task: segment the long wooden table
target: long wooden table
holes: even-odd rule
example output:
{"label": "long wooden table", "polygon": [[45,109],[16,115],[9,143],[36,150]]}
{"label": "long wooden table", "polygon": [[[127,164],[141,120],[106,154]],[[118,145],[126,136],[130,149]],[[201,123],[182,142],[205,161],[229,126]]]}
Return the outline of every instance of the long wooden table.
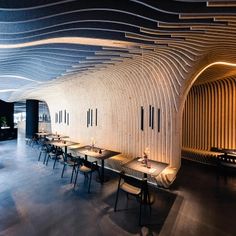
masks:
{"label": "long wooden table", "polygon": [[97,147],[93,147],[89,145],[85,145],[87,146],[78,147],[80,148],[73,149],[74,151],[85,156],[85,158],[86,160],[88,156],[95,158],[99,160],[101,160],[101,180],[100,180],[102,184],[103,184],[105,180],[104,173],[104,160],[105,160],[113,156],[120,154],[120,152],[113,151]]}

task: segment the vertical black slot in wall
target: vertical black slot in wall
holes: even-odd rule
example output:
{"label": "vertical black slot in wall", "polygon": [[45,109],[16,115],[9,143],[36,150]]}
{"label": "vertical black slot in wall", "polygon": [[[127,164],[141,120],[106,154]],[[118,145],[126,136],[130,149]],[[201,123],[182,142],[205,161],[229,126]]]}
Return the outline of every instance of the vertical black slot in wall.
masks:
{"label": "vertical black slot in wall", "polygon": [[55,113],[55,123],[59,122],[58,121],[58,113]]}
{"label": "vertical black slot in wall", "polygon": [[87,127],[89,127],[90,121],[90,108],[87,112]]}
{"label": "vertical black slot in wall", "polygon": [[160,115],[160,109],[158,109],[158,132],[160,132],[160,120],[161,116],[160,118],[161,113]]}
{"label": "vertical black slot in wall", "polygon": [[151,127],[151,117],[152,107],[153,106],[149,105],[149,127]]}
{"label": "vertical black slot in wall", "polygon": [[66,110],[64,110],[64,122],[66,125],[66,121],[67,115]]}
{"label": "vertical black slot in wall", "polygon": [[87,112],[87,128],[88,126],[88,110]]}
{"label": "vertical black slot in wall", "polygon": [[91,126],[93,126],[93,109],[91,109]]}
{"label": "vertical black slot in wall", "polygon": [[97,127],[97,109],[96,107],[95,114],[95,124]]}
{"label": "vertical black slot in wall", "polygon": [[151,118],[151,128],[154,129],[154,107],[152,107]]}
{"label": "vertical black slot in wall", "polygon": [[69,125],[69,113],[67,113],[67,125]]}
{"label": "vertical black slot in wall", "polygon": [[61,111],[59,111],[59,125],[61,122]]}
{"label": "vertical black slot in wall", "polygon": [[144,128],[144,109],[142,105],[141,108],[141,121],[140,125],[142,125],[140,127],[143,132]]}

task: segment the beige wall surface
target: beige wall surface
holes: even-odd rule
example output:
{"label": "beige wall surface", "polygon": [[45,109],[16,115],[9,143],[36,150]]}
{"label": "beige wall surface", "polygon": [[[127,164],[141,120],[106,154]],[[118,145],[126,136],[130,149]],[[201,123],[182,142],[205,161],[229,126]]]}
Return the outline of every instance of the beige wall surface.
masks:
{"label": "beige wall surface", "polygon": [[[83,144],[90,144],[92,136],[95,140],[97,146],[111,149],[122,152],[125,156],[130,157],[141,156],[147,146],[150,150],[150,158],[156,160],[168,163],[172,167],[179,169],[181,162],[182,132],[182,118],[184,105],[188,92],[198,77],[211,63],[236,62],[236,53],[234,49],[227,50],[228,54],[224,51],[225,45],[216,50],[199,50],[197,54],[192,45],[192,50],[187,47],[180,49],[180,45],[174,45],[168,49],[161,47],[157,50],[152,51],[140,50],[140,55],[135,55],[131,58],[125,59],[121,62],[116,62],[112,65],[107,65],[97,70],[92,70],[69,76],[65,76],[55,82],[51,82],[32,92],[25,94],[23,98],[33,98],[46,101],[49,107],[52,123],[52,132],[62,133],[70,136],[70,138]],[[88,109],[98,110],[98,126],[87,127],[87,113]],[[60,110],[68,112],[70,117],[69,126],[63,122],[59,124],[55,122],[55,116]],[[154,107],[154,128],[149,127],[149,106]],[[141,117],[141,105],[144,110],[144,130],[140,129]],[[160,108],[160,130],[158,130],[158,121],[157,112]]]}
{"label": "beige wall surface", "polygon": [[[175,81],[167,81],[163,84],[161,83],[160,70],[157,63],[152,59],[151,63],[145,65],[142,58],[135,61],[128,61],[113,68],[79,77],[74,76],[59,84],[54,86],[54,90],[43,97],[49,106],[52,122],[52,131],[69,135],[71,139],[86,144],[91,143],[91,137],[95,139],[97,145],[102,147],[116,150],[122,152],[124,155],[133,157],[142,155],[147,146],[150,150],[150,158],[168,163],[175,167],[179,167],[180,159],[176,151],[173,150],[173,146],[180,145],[180,140],[173,139],[173,134],[175,131],[175,122],[172,121],[176,111],[174,102],[176,95],[171,86]],[[69,125],[63,123],[55,123],[55,113],[61,110],[68,112],[70,117]],[[87,113],[88,109],[93,109],[93,117],[95,117],[95,109],[97,109],[97,125],[87,127]],[[154,107],[153,128],[149,126],[149,106]],[[144,129],[141,131],[141,105],[144,110]],[[158,109],[160,109],[160,130],[158,130]]]}

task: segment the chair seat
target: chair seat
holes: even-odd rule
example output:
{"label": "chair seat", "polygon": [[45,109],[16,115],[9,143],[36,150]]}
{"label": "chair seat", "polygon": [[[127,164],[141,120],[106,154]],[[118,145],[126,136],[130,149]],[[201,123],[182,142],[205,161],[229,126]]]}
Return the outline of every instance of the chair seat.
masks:
{"label": "chair seat", "polygon": [[139,195],[141,192],[141,188],[136,187],[125,182],[121,184],[120,187],[122,190],[130,194],[137,195]]}
{"label": "chair seat", "polygon": [[91,171],[91,168],[89,168],[85,166],[80,166],[79,169],[80,172],[85,172],[86,173]]}
{"label": "chair seat", "polygon": [[74,166],[75,164],[75,162],[71,160],[67,160],[66,163],[67,161],[67,165]]}

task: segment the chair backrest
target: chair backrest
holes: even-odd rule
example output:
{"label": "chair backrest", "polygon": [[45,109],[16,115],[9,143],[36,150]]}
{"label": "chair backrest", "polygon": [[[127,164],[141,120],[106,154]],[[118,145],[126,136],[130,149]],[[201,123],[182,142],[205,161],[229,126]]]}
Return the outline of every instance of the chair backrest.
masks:
{"label": "chair backrest", "polygon": [[144,188],[147,181],[147,179],[140,179],[133,176],[128,175],[123,171],[122,171],[119,173],[120,177],[119,184],[120,184],[122,180],[127,183],[136,187],[141,188],[142,191],[143,189]]}
{"label": "chair backrest", "polygon": [[98,167],[97,162],[92,162],[85,159],[86,158],[77,157],[77,161],[79,165],[81,165],[85,166],[89,168],[93,171],[98,170]]}
{"label": "chair backrest", "polygon": [[60,148],[56,148],[56,154],[59,155],[64,155],[64,151]]}
{"label": "chair backrest", "polygon": [[53,152],[55,149],[52,145],[48,144],[46,144],[47,152],[50,153],[48,152]]}

